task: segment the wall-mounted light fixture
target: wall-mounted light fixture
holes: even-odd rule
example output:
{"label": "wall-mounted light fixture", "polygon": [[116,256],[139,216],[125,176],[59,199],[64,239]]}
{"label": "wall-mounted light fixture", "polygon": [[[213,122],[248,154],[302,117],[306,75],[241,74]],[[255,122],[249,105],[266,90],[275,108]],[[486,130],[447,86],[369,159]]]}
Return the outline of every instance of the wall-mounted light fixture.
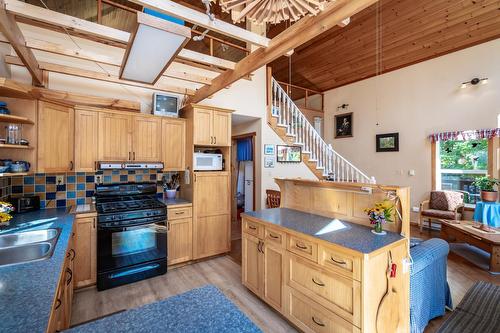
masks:
{"label": "wall-mounted light fixture", "polygon": [[481,78],[481,79],[476,77],[469,81],[465,82],[464,81],[461,85],[462,90],[470,85],[475,85],[473,86],[480,84],[487,84],[488,82],[488,78]]}
{"label": "wall-mounted light fixture", "polygon": [[337,107],[337,111],[346,111],[348,109],[349,105],[349,104],[344,103],[342,104]]}
{"label": "wall-mounted light fixture", "polygon": [[155,84],[169,65],[184,46],[191,39],[191,32],[189,28],[181,25],[140,12],[137,12],[137,27],[131,35],[123,60],[119,77],[122,79],[151,84]]}

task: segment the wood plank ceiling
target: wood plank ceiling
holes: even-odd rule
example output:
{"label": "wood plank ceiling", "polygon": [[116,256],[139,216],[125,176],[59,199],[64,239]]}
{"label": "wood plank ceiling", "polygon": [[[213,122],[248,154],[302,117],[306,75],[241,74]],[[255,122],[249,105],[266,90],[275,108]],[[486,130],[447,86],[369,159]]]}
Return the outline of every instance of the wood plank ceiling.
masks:
{"label": "wood plank ceiling", "polygon": [[[452,52],[500,37],[500,1],[496,0],[380,0],[379,18],[381,26],[381,72],[387,72]],[[372,6],[353,16],[349,25],[343,28],[335,27],[297,48],[292,56],[291,69],[291,83],[308,88],[323,91],[368,78],[376,74],[376,4]],[[279,80],[289,82],[289,60],[284,56],[272,62],[273,76]],[[271,38],[285,28],[278,25],[270,29],[267,37]]]}

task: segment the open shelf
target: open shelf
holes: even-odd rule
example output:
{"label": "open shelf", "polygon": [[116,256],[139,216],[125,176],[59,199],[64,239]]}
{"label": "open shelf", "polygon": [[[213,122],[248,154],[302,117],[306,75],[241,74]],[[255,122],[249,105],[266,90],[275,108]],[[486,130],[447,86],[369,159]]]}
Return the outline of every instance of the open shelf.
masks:
{"label": "open shelf", "polygon": [[25,173],[0,173],[0,177],[4,177],[19,176],[25,176],[29,174],[28,172],[23,172]]}
{"label": "open shelf", "polygon": [[25,117],[16,116],[14,115],[0,114],[0,122],[12,123],[25,124],[34,124],[34,121],[31,120]]}
{"label": "open shelf", "polygon": [[33,99],[33,96],[31,94],[31,87],[17,82],[4,77],[0,77],[0,96],[5,97],[17,98],[28,99]]}
{"label": "open shelf", "polygon": [[33,149],[33,147],[31,146],[15,144],[0,144],[0,148],[17,149]]}

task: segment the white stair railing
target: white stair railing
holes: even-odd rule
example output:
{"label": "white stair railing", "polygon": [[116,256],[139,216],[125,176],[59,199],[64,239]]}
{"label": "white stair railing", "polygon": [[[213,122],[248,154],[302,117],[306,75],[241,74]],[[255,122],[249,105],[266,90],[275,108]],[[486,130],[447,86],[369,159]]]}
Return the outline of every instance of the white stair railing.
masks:
{"label": "white stair railing", "polygon": [[317,170],[322,170],[323,176],[327,177],[331,180],[341,182],[352,182],[375,183],[375,177],[369,177],[336,152],[331,146],[325,142],[297,106],[275,79],[271,77],[272,105],[272,116],[276,118],[278,126],[286,129],[286,135],[294,138],[294,144],[302,146],[302,153],[309,154],[309,161],[315,162]]}

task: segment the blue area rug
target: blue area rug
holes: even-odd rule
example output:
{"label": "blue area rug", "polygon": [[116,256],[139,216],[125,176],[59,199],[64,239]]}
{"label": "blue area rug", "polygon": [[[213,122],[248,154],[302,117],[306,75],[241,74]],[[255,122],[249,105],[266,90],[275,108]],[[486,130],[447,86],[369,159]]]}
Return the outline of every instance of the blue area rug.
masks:
{"label": "blue area rug", "polygon": [[244,314],[215,286],[209,285],[153,303],[112,315],[71,329],[64,332],[128,332],[132,333],[139,332],[243,332],[254,333],[262,331]]}

